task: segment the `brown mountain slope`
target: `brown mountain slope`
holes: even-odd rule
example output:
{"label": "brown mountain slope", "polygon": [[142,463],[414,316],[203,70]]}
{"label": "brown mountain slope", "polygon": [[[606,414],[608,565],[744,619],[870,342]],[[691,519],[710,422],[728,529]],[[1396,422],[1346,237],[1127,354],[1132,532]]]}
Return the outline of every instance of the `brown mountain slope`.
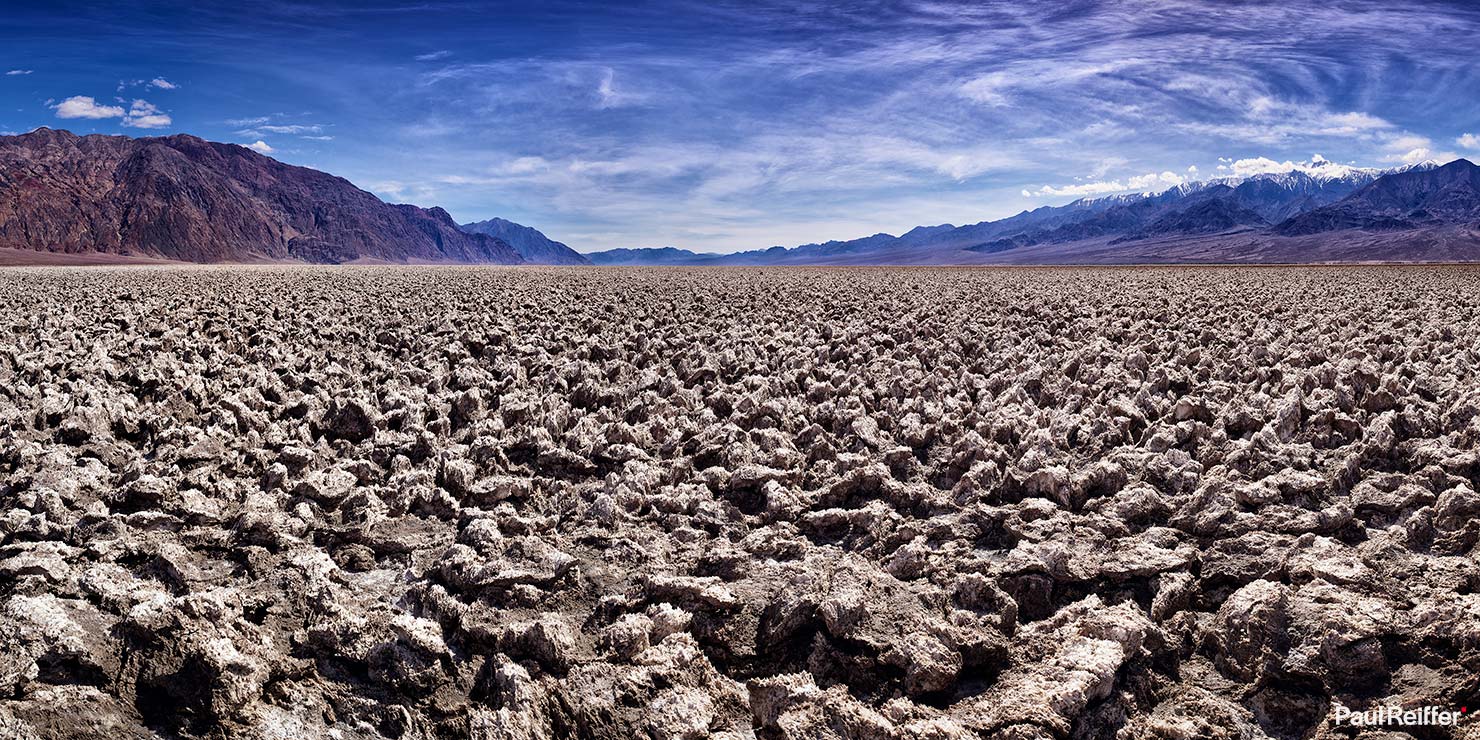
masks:
{"label": "brown mountain slope", "polygon": [[97,253],[202,262],[281,260],[332,263],[352,261],[518,263],[523,261],[508,244],[492,236],[463,233],[443,209],[387,204],[344,179],[311,169],[287,165],[237,145],[209,142],[189,135],[143,138],[94,135],[80,137],[66,131],[43,128],[25,135],[0,137],[0,248],[74,254]]}

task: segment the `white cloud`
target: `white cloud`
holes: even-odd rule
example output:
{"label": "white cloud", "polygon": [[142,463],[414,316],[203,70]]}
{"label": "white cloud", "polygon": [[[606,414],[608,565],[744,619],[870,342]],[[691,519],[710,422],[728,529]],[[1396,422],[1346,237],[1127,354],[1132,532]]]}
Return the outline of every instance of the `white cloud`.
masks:
{"label": "white cloud", "polygon": [[509,175],[513,176],[533,174],[548,169],[551,165],[547,160],[538,156],[527,156],[517,158],[495,169],[495,174]]}
{"label": "white cloud", "polygon": [[1480,149],[1480,136],[1471,133],[1467,133],[1456,139],[1456,143],[1460,146],[1467,149]]}
{"label": "white cloud", "polygon": [[1188,165],[1187,172],[1191,175],[1195,175],[1200,171],[1196,165]]}
{"label": "white cloud", "polygon": [[1056,187],[1046,185],[1031,193],[1025,190],[1028,195],[1060,197],[1067,196],[1082,197],[1127,192],[1145,192],[1161,190],[1186,183],[1186,179],[1174,172],[1165,171],[1158,173],[1148,173],[1132,177],[1125,180],[1097,181]]}
{"label": "white cloud", "polygon": [[1438,150],[1432,140],[1427,137],[1406,133],[1384,142],[1384,148],[1389,153],[1381,159],[1386,162],[1410,165],[1432,160],[1440,162],[1448,162],[1458,158],[1458,154],[1452,151]]}
{"label": "white cloud", "polygon": [[598,86],[597,93],[601,101],[602,107],[609,107],[618,96],[614,88],[614,71],[610,69],[606,69]]}
{"label": "white cloud", "polygon": [[1139,191],[1148,190],[1159,186],[1170,187],[1186,183],[1185,178],[1171,171],[1165,171],[1159,174],[1151,173],[1134,177],[1127,180],[1128,189]]}
{"label": "white cloud", "polygon": [[266,143],[266,142],[259,139],[254,143],[246,145],[246,147],[263,155],[269,155],[275,152],[275,149]]}
{"label": "white cloud", "polygon": [[1129,164],[1128,160],[1123,157],[1115,156],[1102,158],[1089,173],[1089,179],[1099,179],[1104,177],[1110,170],[1120,168]]}
{"label": "white cloud", "polygon": [[618,91],[616,86],[617,72],[607,68],[607,70],[602,70],[601,79],[596,85],[596,108],[616,108],[623,104],[629,97]]}
{"label": "white cloud", "polygon": [[136,128],[161,128],[171,125],[172,121],[171,117],[156,106],[144,100],[134,100],[128,109],[118,106],[100,104],[91,96],[73,96],[52,107],[60,119],[90,119],[97,120],[113,118],[121,118],[121,126]]}
{"label": "white cloud", "polygon": [[646,101],[646,95],[635,93],[625,88],[618,88],[615,82],[615,71],[609,67],[602,69],[596,90],[597,106],[602,109],[607,109],[640,104]]}
{"label": "white cloud", "polygon": [[1319,132],[1329,135],[1347,135],[1391,128],[1393,124],[1373,115],[1359,112],[1349,112],[1345,113],[1327,113],[1322,120],[1324,126]]}
{"label": "white cloud", "polygon": [[33,70],[27,69],[11,69],[4,74],[7,76],[12,76],[29,75],[33,73]]}
{"label": "white cloud", "polygon": [[446,50],[441,50],[417,55],[413,58],[418,61],[434,61],[446,58],[452,56],[453,52]]}
{"label": "white cloud", "polygon": [[130,109],[121,124],[126,127],[151,129],[165,127],[172,124],[172,118],[154,105],[146,101],[137,99],[132,102]]}
{"label": "white cloud", "polygon": [[54,106],[57,117],[65,119],[98,119],[117,118],[125,115],[125,111],[122,107],[116,106],[100,105],[92,96],[74,96],[66,99]]}
{"label": "white cloud", "polygon": [[152,79],[142,79],[120,80],[117,87],[117,91],[121,93],[128,88],[137,87],[143,87],[164,90],[176,90],[180,86],[162,77],[156,77]]}
{"label": "white cloud", "polygon": [[1432,158],[1432,150],[1425,147],[1418,147],[1402,153],[1388,156],[1386,161],[1400,162],[1404,164],[1414,164],[1428,160]]}
{"label": "white cloud", "polygon": [[1432,147],[1432,141],[1427,137],[1410,134],[1405,134],[1394,138],[1386,142],[1385,147],[1390,150],[1401,150],[1426,149]]}
{"label": "white cloud", "polygon": [[1311,175],[1340,176],[1350,172],[1353,168],[1329,161],[1320,154],[1314,154],[1310,160],[1302,162],[1286,161],[1278,161],[1265,157],[1257,157],[1234,160],[1220,157],[1220,161],[1227,164],[1218,166],[1220,170],[1231,171],[1234,177],[1247,178],[1262,174],[1286,174],[1292,172],[1300,172]]}

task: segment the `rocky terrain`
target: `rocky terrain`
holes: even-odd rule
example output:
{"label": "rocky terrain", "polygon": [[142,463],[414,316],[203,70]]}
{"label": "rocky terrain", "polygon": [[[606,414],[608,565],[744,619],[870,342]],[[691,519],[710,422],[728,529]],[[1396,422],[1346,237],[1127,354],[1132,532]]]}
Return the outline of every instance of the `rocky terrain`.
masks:
{"label": "rocky terrain", "polygon": [[[1480,451],[1480,269],[1448,268],[1045,270],[560,270],[537,268],[154,268],[0,270],[0,738],[135,739],[153,738],[381,739],[728,738],[1244,740],[1359,736],[1330,722],[1334,708],[1480,704]],[[1457,727],[1391,728],[1359,735],[1374,740],[1478,737],[1468,718]]]}
{"label": "rocky terrain", "polygon": [[64,131],[45,128],[17,136],[0,136],[0,261],[12,256],[5,252],[37,253],[40,261],[53,261],[49,255],[100,255],[196,262],[296,261],[313,263],[376,262],[449,262],[515,264],[523,261],[513,247],[494,236],[464,233],[443,209],[388,204],[346,180],[313,169],[287,165],[238,145],[211,142],[189,135],[136,138],[98,135],[80,136]]}

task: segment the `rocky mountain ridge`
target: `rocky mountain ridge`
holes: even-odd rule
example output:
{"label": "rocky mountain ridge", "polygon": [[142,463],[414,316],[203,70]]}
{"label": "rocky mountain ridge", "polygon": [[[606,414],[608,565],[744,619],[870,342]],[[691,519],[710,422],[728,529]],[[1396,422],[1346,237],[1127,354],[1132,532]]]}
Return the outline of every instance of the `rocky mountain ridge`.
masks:
{"label": "rocky mountain ridge", "polygon": [[0,249],[72,254],[102,254],[196,262],[437,262],[517,264],[524,260],[501,238],[462,232],[444,209],[385,203],[342,178],[308,168],[287,165],[238,145],[211,142],[189,135],[136,138],[98,135],[78,136],[67,131],[42,128],[26,134],[0,137]]}
{"label": "rocky mountain ridge", "polygon": [[552,240],[537,229],[500,218],[493,218],[487,220],[465,224],[459,228],[468,233],[483,234],[501,239],[512,246],[526,262],[533,264],[568,265],[590,265],[591,261],[562,242]]}

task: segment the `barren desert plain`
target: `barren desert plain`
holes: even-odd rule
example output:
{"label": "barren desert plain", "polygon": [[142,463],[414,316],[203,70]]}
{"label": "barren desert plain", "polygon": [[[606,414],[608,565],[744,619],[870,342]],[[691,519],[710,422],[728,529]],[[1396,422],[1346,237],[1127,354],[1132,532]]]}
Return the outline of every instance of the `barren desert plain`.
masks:
{"label": "barren desert plain", "polygon": [[1480,268],[1359,266],[1284,268],[729,269],[169,267],[0,269],[0,737],[129,740],[152,738],[531,740],[551,738],[1178,739],[1477,737],[1469,723],[1367,732],[1332,724],[1338,708],[1480,704],[1480,377]]}

